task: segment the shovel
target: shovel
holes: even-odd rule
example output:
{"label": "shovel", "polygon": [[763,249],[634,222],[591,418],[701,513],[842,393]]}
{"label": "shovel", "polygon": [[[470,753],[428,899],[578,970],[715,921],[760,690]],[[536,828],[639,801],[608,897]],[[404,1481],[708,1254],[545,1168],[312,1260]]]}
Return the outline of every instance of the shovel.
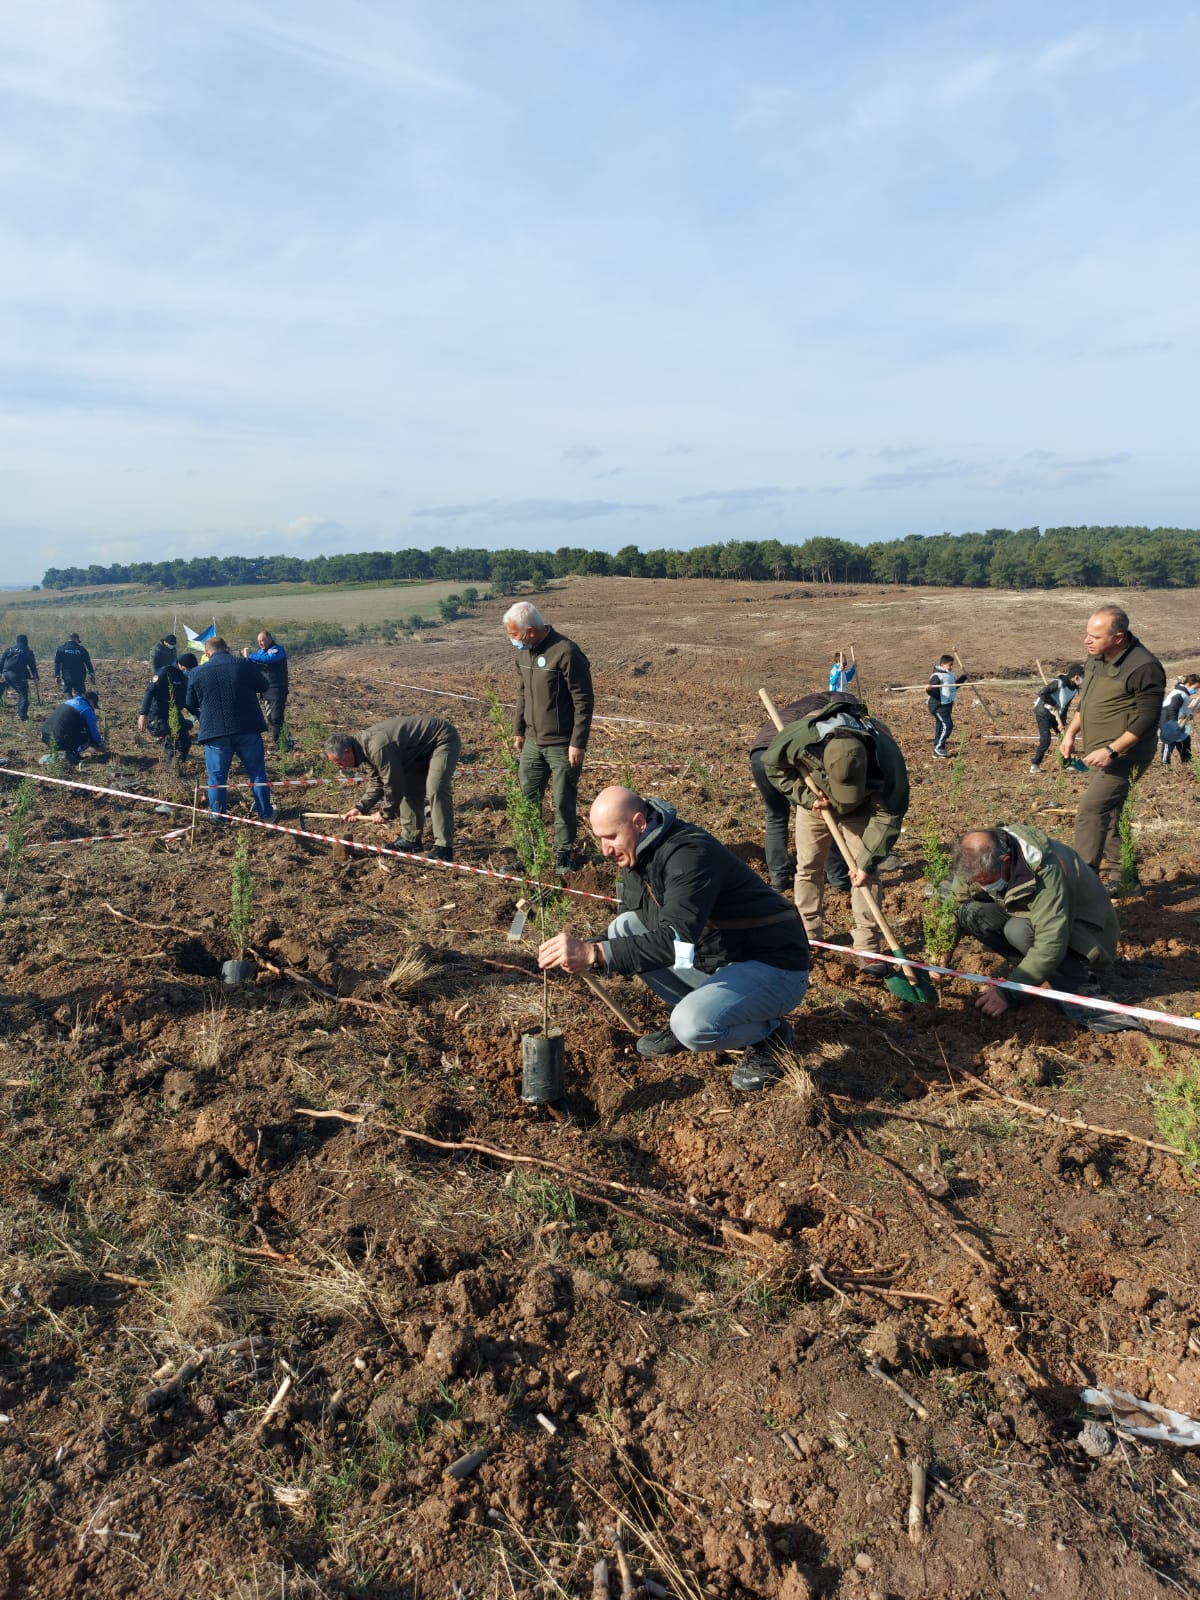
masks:
{"label": "shovel", "polygon": [[[911,1003],[938,1004],[938,993],[926,976],[905,964],[899,971],[886,979],[886,987],[896,997]],[[905,954],[881,909],[871,895],[863,895],[863,899],[880,930],[892,955],[903,961]],[[839,825],[829,809],[823,809],[821,815],[833,841],[849,864],[855,857]],[[784,725],[767,691],[760,687],[759,695],[777,729],[781,731]],[[822,794],[811,774],[806,774],[806,785],[817,795]]]}

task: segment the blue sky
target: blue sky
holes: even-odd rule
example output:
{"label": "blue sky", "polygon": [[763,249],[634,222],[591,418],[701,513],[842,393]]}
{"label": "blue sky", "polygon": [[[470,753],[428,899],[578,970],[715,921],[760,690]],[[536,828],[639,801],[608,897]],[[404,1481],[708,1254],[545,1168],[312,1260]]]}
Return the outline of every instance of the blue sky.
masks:
{"label": "blue sky", "polygon": [[228,552],[314,553],[414,545],[685,545],[727,538],[885,537],[1038,523],[1198,524],[1196,429],[1200,12],[1185,5],[737,3],[713,0],[444,0],[436,6],[389,0],[0,0],[0,528],[6,581],[37,581],[47,566]]}

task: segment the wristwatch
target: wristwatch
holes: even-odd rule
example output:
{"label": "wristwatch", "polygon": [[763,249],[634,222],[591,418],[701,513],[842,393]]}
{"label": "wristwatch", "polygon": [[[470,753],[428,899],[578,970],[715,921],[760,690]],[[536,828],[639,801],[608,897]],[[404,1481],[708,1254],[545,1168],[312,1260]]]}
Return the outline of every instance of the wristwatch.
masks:
{"label": "wristwatch", "polygon": [[1114,760],[1119,759],[1118,753],[1110,744],[1106,744],[1105,748],[1113,759]]}

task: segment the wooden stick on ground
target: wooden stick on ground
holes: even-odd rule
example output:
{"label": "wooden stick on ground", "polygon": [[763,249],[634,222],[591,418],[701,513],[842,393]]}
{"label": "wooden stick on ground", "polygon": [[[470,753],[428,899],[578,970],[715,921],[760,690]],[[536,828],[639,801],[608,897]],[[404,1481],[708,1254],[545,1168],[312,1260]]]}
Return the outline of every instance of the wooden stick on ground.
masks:
{"label": "wooden stick on ground", "polygon": [[[997,720],[989,705],[978,688],[974,684],[970,684],[972,692],[992,722],[993,726],[997,726]],[[954,656],[962,672],[966,674],[967,670],[956,648],[954,648]]]}
{"label": "wooden stick on ground", "polygon": [[284,1404],[292,1387],[293,1380],[291,1375],[287,1375],[283,1379],[260,1421],[259,1426],[260,1431],[265,1430]]}
{"label": "wooden stick on ground", "polygon": [[923,1536],[926,1494],[927,1469],[922,1461],[915,1457],[910,1462],[911,1488],[908,1516],[908,1541],[915,1546],[920,1544]]}
{"label": "wooden stick on ground", "polygon": [[628,1031],[635,1036],[640,1036],[642,1030],[616,1002],[610,998],[599,982],[589,973],[585,971],[579,974],[588,988],[617,1018]]}
{"label": "wooden stick on ground", "polygon": [[295,1254],[279,1252],[269,1245],[259,1247],[243,1246],[217,1236],[207,1236],[189,1232],[184,1235],[187,1240],[226,1250],[243,1257],[263,1259],[293,1264],[298,1260]]}
{"label": "wooden stick on ground", "polygon": [[868,1374],[876,1378],[893,1390],[898,1396],[921,1421],[928,1421],[929,1414],[923,1404],[907,1391],[875,1361],[867,1363],[865,1370]]}

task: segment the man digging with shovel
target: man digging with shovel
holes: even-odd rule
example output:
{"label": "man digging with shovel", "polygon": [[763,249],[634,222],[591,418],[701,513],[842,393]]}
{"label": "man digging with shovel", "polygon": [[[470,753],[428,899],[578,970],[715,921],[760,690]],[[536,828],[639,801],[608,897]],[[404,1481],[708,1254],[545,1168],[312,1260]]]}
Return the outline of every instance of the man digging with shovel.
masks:
{"label": "man digging with shovel", "polygon": [[[865,706],[850,694],[821,692],[804,698],[788,708],[794,719],[780,730],[763,757],[763,769],[771,784],[795,803],[796,863],[794,898],[809,939],[823,939],[822,909],[825,865],[832,843],[831,816],[849,851],[853,947],[861,951],[880,951],[877,917],[868,901],[880,906],[878,868],[898,839],[909,802],[909,783],[903,755],[887,729],[867,715]],[[863,970],[870,978],[887,979],[893,971],[888,964],[863,959]]]}
{"label": "man digging with shovel", "polygon": [[604,788],[591,807],[590,824],[603,854],[620,867],[620,910],[602,940],[585,940],[564,931],[541,944],[538,966],[579,973],[591,968],[641,977],[649,988],[672,1007],[668,1026],[637,1040],[638,1053],[649,1058],[686,1052],[743,1051],[730,1083],[739,1091],[761,1091],[781,1075],[780,1055],[793,1041],[786,1015],[800,1004],[808,986],[809,950],[804,928],[793,907],[706,830],[680,819],[669,802],[645,799],[623,786]]}

